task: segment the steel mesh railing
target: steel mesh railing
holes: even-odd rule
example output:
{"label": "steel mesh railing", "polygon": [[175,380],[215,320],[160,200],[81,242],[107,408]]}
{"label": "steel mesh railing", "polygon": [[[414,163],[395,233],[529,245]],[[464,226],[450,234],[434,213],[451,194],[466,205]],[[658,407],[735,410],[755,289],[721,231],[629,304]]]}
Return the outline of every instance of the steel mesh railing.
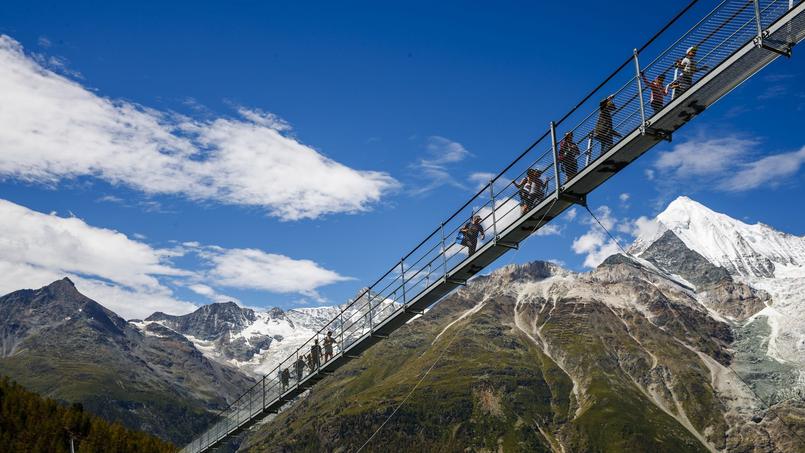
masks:
{"label": "steel mesh railing", "polygon": [[[341,309],[340,313],[221,413],[217,422],[183,449],[189,452],[203,451],[276,403],[287,393],[302,385],[330,361],[348,352],[351,346],[373,333],[377,327],[400,313],[410,302],[446,277],[468,259],[467,248],[454,240],[472,216],[480,216],[484,238],[478,238],[477,249],[494,240],[511,225],[556,193],[558,185],[562,187],[640,127],[651,124],[652,117],[660,114],[670,101],[682,95],[683,89],[692,89],[699,80],[774,22],[802,0],[726,0],[719,3],[680,36],[665,28],[659,36],[670,41],[647,65],[641,67],[639,60],[642,55],[635,54],[635,66],[625,65],[592,93],[608,93],[595,98],[589,96],[555,125],[556,142],[552,142],[550,131],[546,133],[381,277]],[[663,103],[650,102],[651,93],[636,68],[650,81],[665,75]],[[555,169],[558,143],[570,131],[579,154],[560,155],[560,167]],[[685,75],[679,63],[689,48],[696,46],[689,84],[679,89]],[[541,170],[541,188],[527,193],[519,187],[530,170]],[[602,106],[610,112],[611,120],[602,119]],[[575,126],[562,129],[563,123],[575,119]],[[332,333],[331,353],[324,343],[330,344],[328,332]],[[688,18],[693,13],[686,9]]]}

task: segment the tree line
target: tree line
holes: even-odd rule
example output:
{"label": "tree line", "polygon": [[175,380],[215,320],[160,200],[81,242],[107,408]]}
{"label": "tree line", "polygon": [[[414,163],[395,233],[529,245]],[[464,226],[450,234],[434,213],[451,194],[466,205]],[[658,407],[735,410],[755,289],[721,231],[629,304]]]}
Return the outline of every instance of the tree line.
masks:
{"label": "tree line", "polygon": [[118,423],[111,423],[84,411],[80,403],[65,405],[53,400],[44,398],[28,390],[3,376],[0,380],[0,450],[9,452],[54,453],[70,453],[71,438],[76,453],[91,453],[98,452],[121,453],[137,452],[148,453],[172,453],[177,451],[175,446],[146,433],[127,429]]}

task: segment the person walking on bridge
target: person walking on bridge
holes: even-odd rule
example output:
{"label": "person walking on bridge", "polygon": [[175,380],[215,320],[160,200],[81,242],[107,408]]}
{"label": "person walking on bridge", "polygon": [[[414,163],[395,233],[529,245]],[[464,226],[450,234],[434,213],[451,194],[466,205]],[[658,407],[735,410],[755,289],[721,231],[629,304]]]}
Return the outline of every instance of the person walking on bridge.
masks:
{"label": "person walking on bridge", "polygon": [[560,149],[559,155],[562,168],[568,181],[578,173],[578,158],[580,154],[580,150],[574,140],[573,133],[571,130],[565,134],[559,145]]}
{"label": "person walking on bridge", "polygon": [[693,46],[687,49],[685,57],[675,62],[677,69],[681,71],[681,74],[675,82],[672,100],[679,96],[680,96],[692,86],[694,77],[697,72],[706,71],[709,66],[703,66],[699,67],[696,60],[696,55],[698,50],[698,46]]}
{"label": "person walking on bridge", "polygon": [[314,339],[314,343],[311,347],[310,351],[311,363],[311,372],[319,368],[321,364],[321,353],[322,351],[318,339]]}
{"label": "person walking on bridge", "polygon": [[650,104],[655,115],[664,107],[665,97],[668,93],[670,89],[675,87],[677,83],[673,82],[666,86],[665,83],[665,75],[664,73],[657,76],[654,80],[650,81],[646,78],[645,74],[641,72],[641,77],[645,85],[650,91]]}
{"label": "person walking on bridge", "polygon": [[519,182],[513,181],[514,186],[519,189],[519,195],[521,202],[521,215],[525,214],[535,205],[544,198],[545,183],[541,178],[541,170],[529,168],[526,172],[526,176]]}
{"label": "person walking on bridge", "polygon": [[280,373],[280,381],[281,389],[283,393],[288,390],[290,377],[290,372],[288,368],[283,368]]}
{"label": "person walking on bridge", "polygon": [[485,235],[481,223],[481,216],[475,215],[465,226],[460,229],[460,231],[463,235],[463,241],[460,243],[468,248],[468,256],[472,256],[475,252],[477,244],[479,233],[482,239],[485,239]]}
{"label": "person walking on bridge", "polygon": [[599,116],[593,132],[593,138],[601,144],[601,154],[605,153],[611,149],[613,145],[615,137],[621,137],[623,136],[614,129],[613,124],[612,113],[616,110],[616,106],[613,100],[614,95],[610,95],[599,103]]}
{"label": "person walking on bridge", "polygon": [[333,346],[336,340],[332,337],[333,332],[329,330],[323,342],[324,348],[324,362],[326,363],[333,358]]}
{"label": "person walking on bridge", "polygon": [[296,378],[297,382],[301,381],[304,375],[304,369],[306,365],[303,356],[299,356],[294,364],[296,374]]}

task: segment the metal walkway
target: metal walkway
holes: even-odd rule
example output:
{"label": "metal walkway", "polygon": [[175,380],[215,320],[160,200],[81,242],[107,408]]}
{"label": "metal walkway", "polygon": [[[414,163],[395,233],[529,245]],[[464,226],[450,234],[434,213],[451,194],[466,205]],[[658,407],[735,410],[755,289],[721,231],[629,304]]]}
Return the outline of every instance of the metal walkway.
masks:
{"label": "metal walkway", "polygon": [[[278,410],[311,386],[387,336],[472,277],[572,205],[585,202],[585,196],[662,140],[671,140],[672,133],[779,56],[790,57],[793,46],[805,37],[805,3],[801,0],[728,0],[715,4],[703,5],[693,2],[617,70],[533,144],[387,272],[306,343],[225,410],[215,424],[182,449],[187,453],[205,452]],[[528,169],[541,169],[545,192],[538,191],[524,209],[519,188],[503,174],[515,175],[520,182]],[[471,256],[455,239],[459,230],[475,215],[480,216],[486,240],[478,240],[478,250]],[[661,105],[649,103],[650,89],[639,75],[642,71],[650,82],[663,73],[667,82],[678,81]],[[322,346],[327,332],[332,330],[335,341],[333,358],[317,365],[305,362],[315,340]],[[697,49],[690,58],[696,71],[685,74],[677,63],[693,45]],[[612,94],[612,105],[604,103],[612,122],[600,120],[602,99]],[[280,381],[280,372],[286,368],[290,375],[287,384]],[[571,139],[561,143],[557,136],[572,132]],[[579,148],[565,157],[562,149]],[[651,54],[653,47],[662,50]],[[575,160],[578,172],[572,169]]]}

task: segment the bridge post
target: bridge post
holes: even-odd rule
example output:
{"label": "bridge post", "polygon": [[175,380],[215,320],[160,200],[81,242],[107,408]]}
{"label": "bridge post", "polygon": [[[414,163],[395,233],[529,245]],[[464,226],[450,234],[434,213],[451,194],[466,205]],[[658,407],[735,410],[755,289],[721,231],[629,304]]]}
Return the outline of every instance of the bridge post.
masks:
{"label": "bridge post", "polygon": [[405,277],[404,260],[402,259],[401,258],[400,265],[402,284],[402,291],[403,305],[406,305],[406,294],[405,285],[406,281]]}
{"label": "bridge post", "polygon": [[[372,298],[371,289],[370,287],[367,291],[369,309],[367,315],[368,313],[369,328],[371,334],[373,331],[373,313]],[[342,334],[343,332],[343,323],[342,325]]]}
{"label": "bridge post", "polygon": [[645,113],[643,93],[641,76],[641,72],[638,55],[638,50],[635,48],[633,51],[635,64],[638,95],[640,109],[641,119],[641,125],[640,130],[643,135],[645,134],[646,118]]}
{"label": "bridge post", "polygon": [[[344,353],[344,333],[345,327],[343,319],[343,311],[339,313],[340,327],[341,327],[340,332],[340,352],[343,357]],[[371,304],[370,307],[371,309]]]}
{"label": "bridge post", "polygon": [[494,192],[493,187],[494,179],[491,179],[489,185],[491,202],[492,204],[492,214],[491,212],[492,217],[493,237],[495,242],[497,242],[498,237],[496,225],[496,209]]}
{"label": "bridge post", "polygon": [[757,45],[760,46],[762,45],[763,36],[762,27],[761,17],[760,13],[759,0],[753,0],[755,13],[755,17],[757,32]]}
{"label": "bridge post", "polygon": [[556,142],[555,124],[552,120],[550,123],[550,130],[552,149],[554,164],[555,186],[555,190],[557,197],[559,196],[561,187],[559,164],[558,152]]}
{"label": "bridge post", "polygon": [[447,253],[445,241],[444,227],[444,223],[441,223],[440,229],[441,231],[442,254],[443,260],[443,275],[446,279],[447,275],[447,257],[446,253]]}

